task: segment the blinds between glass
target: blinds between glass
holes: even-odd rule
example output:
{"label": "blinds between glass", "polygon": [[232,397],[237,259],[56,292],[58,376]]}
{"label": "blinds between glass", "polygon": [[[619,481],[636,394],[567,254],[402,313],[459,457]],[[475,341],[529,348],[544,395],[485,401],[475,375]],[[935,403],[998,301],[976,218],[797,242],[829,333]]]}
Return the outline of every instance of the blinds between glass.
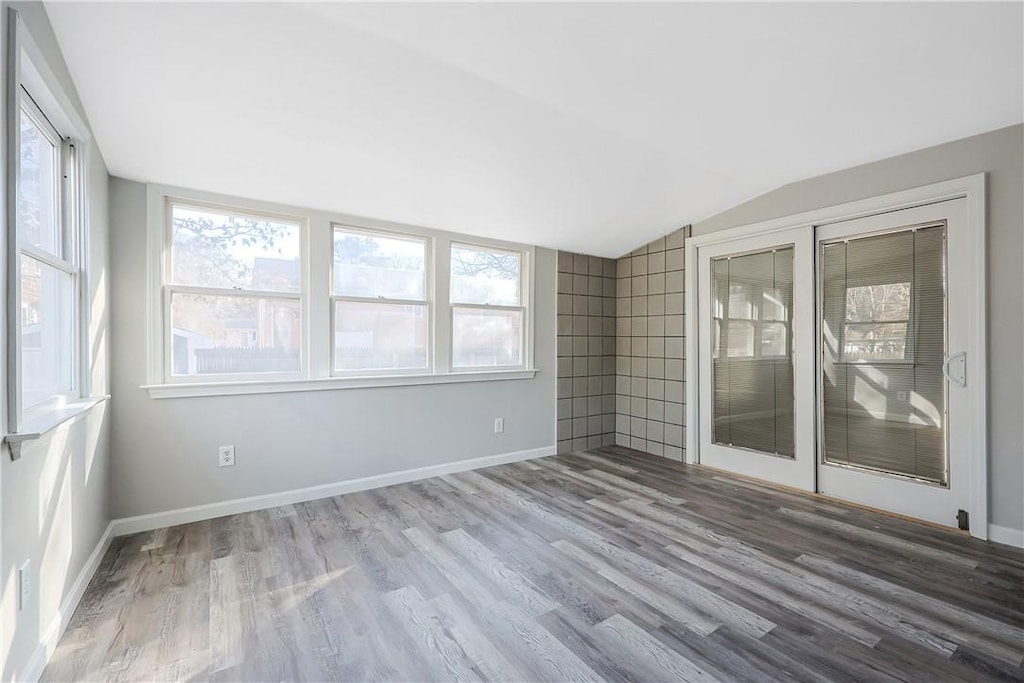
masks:
{"label": "blinds between glass", "polygon": [[822,251],[822,396],[824,457],[827,462],[848,465],[947,484],[947,472],[944,428],[945,398],[942,369],[945,353],[944,225],[854,239],[825,245]]}

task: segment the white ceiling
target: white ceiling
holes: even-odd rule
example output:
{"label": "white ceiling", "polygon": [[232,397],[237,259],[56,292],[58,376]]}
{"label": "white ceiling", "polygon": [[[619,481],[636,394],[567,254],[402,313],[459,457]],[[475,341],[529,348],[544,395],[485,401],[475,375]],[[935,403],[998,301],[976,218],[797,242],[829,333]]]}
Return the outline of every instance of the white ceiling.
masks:
{"label": "white ceiling", "polygon": [[48,12],[111,174],[126,177],[614,257],[686,223],[699,220],[788,182],[1022,122],[1022,4],[939,3],[785,4],[331,4],[49,3]]}

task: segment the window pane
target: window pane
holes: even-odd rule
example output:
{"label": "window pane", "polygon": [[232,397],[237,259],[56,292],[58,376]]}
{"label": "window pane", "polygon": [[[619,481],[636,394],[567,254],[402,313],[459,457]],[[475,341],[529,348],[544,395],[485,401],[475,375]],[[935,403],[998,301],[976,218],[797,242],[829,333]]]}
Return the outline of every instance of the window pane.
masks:
{"label": "window pane", "polygon": [[948,483],[944,420],[946,404],[942,367],[945,356],[945,226],[936,226],[853,239],[824,246],[822,257],[822,317],[823,353],[821,395],[823,457],[826,462],[908,476],[941,484]]}
{"label": "window pane", "polygon": [[341,296],[419,300],[425,300],[426,282],[425,258],[426,242],[420,239],[375,235],[337,229],[334,233],[334,293]]}
{"label": "window pane", "polygon": [[336,370],[372,369],[376,370],[427,369],[428,327],[427,306],[417,305],[341,301],[337,301],[335,311],[335,356],[334,365]]}
{"label": "window pane", "polygon": [[20,236],[24,244],[35,246],[63,258],[58,206],[59,168],[60,150],[43,133],[40,128],[23,109],[20,115],[20,146],[18,200],[18,219]]}
{"label": "window pane", "polygon": [[21,269],[21,330],[22,406],[26,409],[73,389],[74,319],[72,276],[23,255]]}
{"label": "window pane", "polygon": [[492,250],[462,246],[451,246],[451,301],[458,303],[487,304],[509,306],[520,306],[521,253]]}
{"label": "window pane", "polygon": [[190,286],[288,292],[300,292],[300,229],[298,224],[268,219],[261,219],[204,209],[173,205],[171,219],[172,283]]}
{"label": "window pane", "polygon": [[793,247],[712,260],[712,308],[722,317],[716,321],[712,367],[713,404],[712,409],[713,442],[788,457],[794,456],[793,364],[788,338],[793,298]]}
{"label": "window pane", "polygon": [[300,371],[301,317],[299,302],[294,300],[225,296],[204,296],[176,293],[172,296],[171,313],[172,374],[177,375],[240,374]]}
{"label": "window pane", "polygon": [[522,324],[523,312],[518,310],[495,310],[453,307],[453,367],[480,367],[519,366],[523,364],[522,349]]}

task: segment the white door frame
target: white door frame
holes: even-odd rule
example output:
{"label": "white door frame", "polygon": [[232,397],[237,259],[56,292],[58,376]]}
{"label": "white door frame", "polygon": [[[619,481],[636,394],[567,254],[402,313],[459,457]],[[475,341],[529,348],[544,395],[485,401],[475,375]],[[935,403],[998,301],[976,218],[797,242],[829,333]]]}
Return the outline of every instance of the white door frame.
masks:
{"label": "white door frame", "polygon": [[818,209],[689,238],[685,242],[686,276],[685,308],[686,314],[686,463],[697,464],[700,460],[700,429],[700,380],[698,356],[698,276],[697,247],[722,244],[748,237],[798,228],[809,228],[959,198],[967,199],[967,223],[969,232],[975,237],[964,252],[956,256],[973,264],[974,281],[969,295],[971,302],[966,373],[974,387],[967,417],[973,447],[970,468],[970,524],[972,536],[988,540],[988,456],[986,314],[986,176],[982,173],[898,192]]}

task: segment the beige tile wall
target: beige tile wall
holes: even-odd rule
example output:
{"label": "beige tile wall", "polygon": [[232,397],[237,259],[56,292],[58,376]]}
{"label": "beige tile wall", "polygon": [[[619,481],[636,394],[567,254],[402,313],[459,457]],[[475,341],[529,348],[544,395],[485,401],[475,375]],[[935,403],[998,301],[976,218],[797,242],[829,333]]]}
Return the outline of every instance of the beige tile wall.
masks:
{"label": "beige tile wall", "polygon": [[615,327],[616,261],[582,254],[558,252],[557,297],[557,446],[560,453],[614,444],[615,418]]}
{"label": "beige tile wall", "polygon": [[684,240],[690,234],[688,226],[650,243],[619,259],[616,265],[616,352],[615,443],[679,461],[683,459],[685,438],[684,413],[685,376],[684,369]]}

